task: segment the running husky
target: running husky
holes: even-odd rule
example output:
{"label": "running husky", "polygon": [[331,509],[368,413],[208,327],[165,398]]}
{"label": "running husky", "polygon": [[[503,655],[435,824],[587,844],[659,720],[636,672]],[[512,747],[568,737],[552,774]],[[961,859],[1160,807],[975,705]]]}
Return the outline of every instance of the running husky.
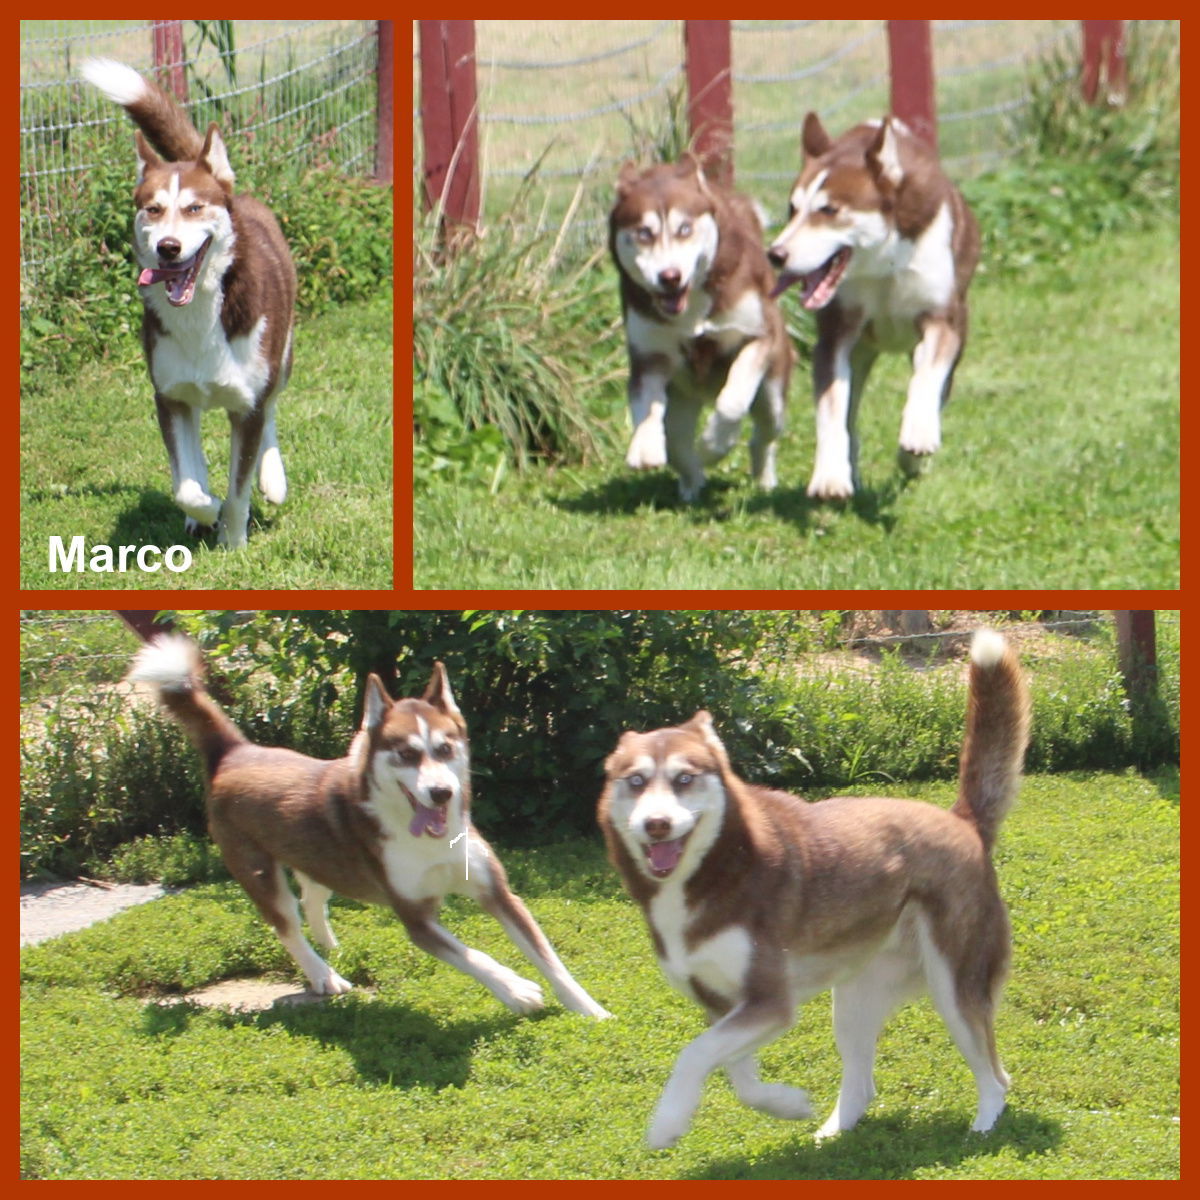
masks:
{"label": "running husky", "polygon": [[1000,823],[1017,790],[1028,731],[1029,700],[1016,656],[998,634],[980,630],[972,643],[967,728],[961,759],[958,800],[949,811],[906,799],[836,798],[813,804],[741,781],[734,773],[706,711],[677,728],[623,735],[609,760],[599,816],[611,859],[646,916],[657,956],[670,984],[705,1006],[711,1027],[682,1050],[650,1125],[647,1142],[656,1149],[671,1145],[687,1131],[708,1073],[723,1066],[742,1102],[782,1118],[809,1117],[812,1111],[804,1090],[759,1080],[755,1052],[791,1026],[798,1004],[833,986],[835,1038],[844,1064],[839,1097],[818,1138],[853,1128],[874,1095],[873,1066],[877,1036],[894,1008],[927,988],[974,1075],[980,1100],[972,1129],[989,1131],[1002,1111],[1009,1081],[996,1053],[992,1019],[1010,957],[1009,926],[990,856]]}
{"label": "running husky", "polygon": [[[286,498],[286,480],[275,429],[275,404],[290,375],[296,277],[289,250],[273,214],[257,200],[233,193],[234,177],[218,127],[212,123],[203,138],[168,94],[122,63],[96,58],[81,65],[84,77],[127,111],[140,130],[135,136],[139,166],[133,248],[141,270],[137,280],[144,306],[142,340],[155,395],[159,424],[169,454],[174,498],[186,515],[187,532],[219,524],[218,542],[232,548],[246,544],[254,472],[265,498],[278,505]],[[209,408],[225,408],[232,428],[228,495],[223,505],[210,492],[200,434],[201,415]]]}
{"label": "running husky", "polygon": [[[621,300],[630,365],[629,398],[634,431],[625,462],[633,469],[659,468],[669,462],[679,476],[679,493],[684,502],[697,499],[705,482],[704,464],[716,463],[736,445],[743,418],[750,412],[755,426],[750,445],[752,476],[763,489],[776,486],[776,441],[780,433],[793,354],[779,309],[771,296],[774,278],[763,248],[762,228],[749,201],[710,182],[695,157],[686,154],[677,164],[655,166],[640,172],[632,162],[622,168],[610,221],[610,249],[620,275]],[[697,446],[695,432],[701,404],[715,398],[715,406]]]}
{"label": "running husky", "polygon": [[979,257],[978,225],[961,195],[942,172],[934,153],[897,118],[857,126],[833,142],[814,113],[807,114],[803,127],[804,166],[791,192],[788,223],[768,251],[771,262],[781,271],[775,295],[801,281],[804,307],[816,312],[818,338],[812,363],[816,411],[816,457],[808,492],[814,498],[841,499],[853,495],[857,469],[856,409],[876,355],[884,351],[912,352],[913,370],[899,436],[899,463],[912,474],[940,447],[940,411],[949,396],[953,375],[965,343],[967,328],[967,289]]}
{"label": "running husky", "polygon": [[468,744],[464,720],[454,700],[443,664],[437,662],[422,698],[391,701],[377,676],[369,676],[362,725],[345,758],[327,762],[249,742],[206,692],[198,649],[188,639],[170,635],[157,637],[136,655],[130,677],[152,685],[162,705],[184,726],[203,760],[208,781],[208,826],[231,874],[243,887],[307,977],[312,992],[340,994],[352,989],[312,948],[301,933],[299,909],[283,873],[289,867],[299,884],[303,909],[313,936],[327,950],[338,945],[327,919],[327,900],[333,892],[364,902],[391,905],[416,945],[478,980],[514,1012],[527,1013],[543,1007],[541,987],[455,939],[434,918],[446,893],[468,894],[496,918],[519,949],[542,972],[565,1007],[598,1019],[609,1016],[569,975],[521,900],[509,890],[501,862],[471,824]]}

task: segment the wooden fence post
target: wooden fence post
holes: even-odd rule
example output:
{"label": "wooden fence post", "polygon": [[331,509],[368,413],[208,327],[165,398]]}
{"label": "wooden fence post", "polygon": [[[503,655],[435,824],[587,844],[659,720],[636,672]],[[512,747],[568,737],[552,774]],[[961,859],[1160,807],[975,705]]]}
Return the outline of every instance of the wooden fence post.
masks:
{"label": "wooden fence post", "polygon": [[1118,610],[1114,613],[1118,643],[1118,664],[1124,680],[1126,691],[1132,701],[1143,701],[1153,696],[1157,688],[1157,669],[1155,611],[1151,610]]}
{"label": "wooden fence post", "polygon": [[688,116],[693,148],[709,174],[716,180],[728,186],[733,183],[733,134],[731,44],[731,23],[726,20],[685,20],[684,25],[686,67],[688,84]]}
{"label": "wooden fence post", "polygon": [[421,115],[424,144],[425,203],[431,210],[443,203],[443,221],[473,228],[478,223],[480,192],[478,153],[474,20],[420,20],[419,41],[421,68]]}
{"label": "wooden fence post", "polygon": [[[1085,20],[1081,22],[1083,29],[1083,65],[1081,83],[1084,98],[1091,104],[1098,100],[1115,105],[1123,102],[1126,92],[1126,67],[1124,45],[1124,22],[1120,20]],[[1105,85],[1102,95],[1100,86],[1103,79]]]}
{"label": "wooden fence post", "polygon": [[177,20],[154,20],[152,24],[153,30],[153,59],[155,71],[160,86],[172,93],[181,104],[187,101],[187,86],[184,65],[184,53],[182,29],[182,22]]}
{"label": "wooden fence post", "polygon": [[375,179],[377,183],[389,185],[393,182],[394,104],[394,21],[381,19],[377,24],[377,129]]}
{"label": "wooden fence post", "polygon": [[913,132],[936,151],[937,145],[936,101],[930,20],[888,20],[888,32],[891,87],[891,113],[906,123]]}

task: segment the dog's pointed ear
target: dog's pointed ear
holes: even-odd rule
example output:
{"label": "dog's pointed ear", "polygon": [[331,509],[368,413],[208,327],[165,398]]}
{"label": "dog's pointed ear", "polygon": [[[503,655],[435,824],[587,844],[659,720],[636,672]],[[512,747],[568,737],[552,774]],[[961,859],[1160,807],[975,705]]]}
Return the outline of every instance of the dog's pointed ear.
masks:
{"label": "dog's pointed ear", "polygon": [[430,680],[422,699],[452,718],[461,726],[465,727],[465,722],[453,696],[444,664],[439,661],[435,661]]}
{"label": "dog's pointed ear", "polygon": [[628,194],[641,175],[641,171],[634,161],[626,161],[622,166],[618,175],[616,190],[619,198],[623,197]]}
{"label": "dog's pointed ear", "polygon": [[702,193],[711,200],[712,196],[706,174],[700,158],[693,152],[689,150],[682,154],[676,165],[676,173],[684,178],[693,178]]}
{"label": "dog's pointed ear", "polygon": [[727,753],[721,740],[714,729],[710,712],[701,709],[687,722],[680,727],[689,731],[698,734],[706,746],[717,758],[724,769],[729,769],[729,762]]}
{"label": "dog's pointed ear", "polygon": [[866,153],[866,163],[879,181],[885,181],[893,188],[898,187],[904,174],[899,154],[899,144],[893,120],[889,117],[884,120]]}
{"label": "dog's pointed ear", "polygon": [[162,161],[152,148],[140,130],[135,133],[135,145],[138,161],[138,182],[140,183],[148,170],[161,165]]}
{"label": "dog's pointed ear", "polygon": [[826,153],[832,144],[831,139],[825,129],[816,113],[811,111],[806,114],[803,124],[801,144],[806,158],[815,159]]}
{"label": "dog's pointed ear", "polygon": [[363,717],[361,727],[364,732],[372,732],[381,726],[394,702],[388,694],[378,676],[373,673],[368,676],[364,697]]}
{"label": "dog's pointed ear", "polygon": [[232,193],[235,177],[229,161],[224,141],[221,136],[217,124],[214,122],[209,125],[197,164],[208,170],[227,193]]}

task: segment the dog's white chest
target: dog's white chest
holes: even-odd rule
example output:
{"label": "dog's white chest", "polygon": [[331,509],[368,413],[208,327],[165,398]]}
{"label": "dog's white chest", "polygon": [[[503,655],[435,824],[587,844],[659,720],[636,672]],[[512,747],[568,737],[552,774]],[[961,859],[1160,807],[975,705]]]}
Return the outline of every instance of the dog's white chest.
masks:
{"label": "dog's white chest", "polygon": [[261,351],[268,320],[263,314],[247,335],[227,339],[220,321],[218,296],[198,296],[189,306],[164,312],[165,304],[153,306],[166,332],[155,339],[149,357],[150,372],[157,392],[169,399],[201,409],[220,408],[239,413],[251,412],[263,396],[270,374],[270,363]]}
{"label": "dog's white chest", "polygon": [[671,985],[692,999],[702,999],[697,993],[697,985],[707,993],[714,993],[732,1002],[739,996],[752,956],[753,943],[747,929],[737,925],[727,926],[714,935],[689,948],[686,933],[692,919],[685,906],[681,887],[666,887],[650,903],[649,916],[661,944],[660,966]]}

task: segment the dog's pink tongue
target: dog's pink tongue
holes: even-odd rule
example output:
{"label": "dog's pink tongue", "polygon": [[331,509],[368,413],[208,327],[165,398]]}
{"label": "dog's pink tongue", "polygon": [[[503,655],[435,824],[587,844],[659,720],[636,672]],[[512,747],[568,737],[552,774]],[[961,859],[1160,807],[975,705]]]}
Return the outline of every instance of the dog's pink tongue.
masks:
{"label": "dog's pink tongue", "polygon": [[139,275],[137,282],[139,286],[148,286],[161,281],[172,279],[186,272],[187,267],[177,267],[163,268],[143,268]]}
{"label": "dog's pink tongue", "polygon": [[409,829],[411,834],[418,837],[428,831],[431,836],[438,837],[445,833],[446,825],[446,810],[442,808],[430,808],[417,803],[416,812],[410,824]]}
{"label": "dog's pink tongue", "polygon": [[670,874],[677,865],[681,857],[683,849],[683,838],[653,843],[648,846],[647,851],[651,869],[656,875],[665,876]]}

